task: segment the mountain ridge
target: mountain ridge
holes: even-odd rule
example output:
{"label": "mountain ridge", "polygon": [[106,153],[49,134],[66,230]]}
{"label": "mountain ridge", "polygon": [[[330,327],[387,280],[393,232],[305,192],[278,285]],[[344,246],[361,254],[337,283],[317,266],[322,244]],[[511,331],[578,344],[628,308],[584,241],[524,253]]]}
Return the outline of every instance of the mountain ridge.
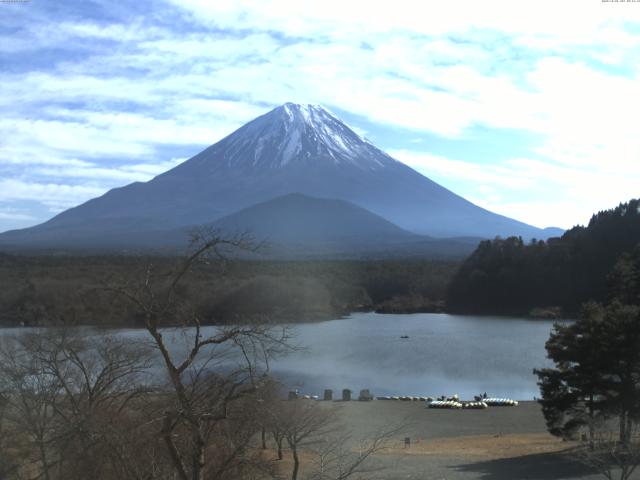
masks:
{"label": "mountain ridge", "polygon": [[287,103],[258,117],[183,163],[145,183],[137,182],[111,190],[105,194],[59,214],[47,222],[27,229],[0,234],[0,244],[19,241],[44,244],[53,238],[64,244],[64,237],[80,240],[84,234],[88,242],[100,235],[125,237],[136,234],[136,229],[168,229],[210,223],[240,210],[289,193],[297,192],[313,197],[345,200],[367,210],[412,233],[437,237],[485,237],[520,235],[526,238],[547,238],[545,230],[482,209],[393,158],[363,138],[323,107]]}
{"label": "mountain ridge", "polygon": [[338,241],[353,238],[365,240],[364,236],[376,236],[378,240],[395,241],[421,240],[426,238],[409,232],[370,212],[347,201],[335,199],[322,199],[295,192],[288,194],[248,207],[216,221],[211,226],[224,232],[236,232],[249,231],[254,235],[267,241],[306,242]]}
{"label": "mountain ridge", "polygon": [[298,193],[291,193],[240,210],[213,223],[212,228],[216,231],[232,237],[248,232],[252,238],[265,242],[265,247],[260,255],[265,258],[361,258],[365,257],[390,258],[417,256],[447,259],[462,258],[471,253],[481,239],[477,238],[466,238],[442,240],[411,233],[364,209],[344,200],[315,198]]}

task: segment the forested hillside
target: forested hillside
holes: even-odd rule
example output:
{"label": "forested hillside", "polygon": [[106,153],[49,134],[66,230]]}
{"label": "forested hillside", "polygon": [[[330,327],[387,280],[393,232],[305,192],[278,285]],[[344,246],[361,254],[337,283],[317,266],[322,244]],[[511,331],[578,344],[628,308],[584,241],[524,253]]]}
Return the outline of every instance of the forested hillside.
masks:
{"label": "forested hillside", "polygon": [[566,232],[562,237],[526,243],[519,237],[483,241],[457,272],[448,288],[447,307],[450,311],[463,312],[511,314],[525,314],[534,309],[539,313],[574,315],[582,303],[589,300],[602,301],[608,300],[614,270],[616,279],[625,274],[625,262],[632,262],[635,257],[631,253],[640,242],[640,200],[635,199],[610,210],[602,211],[594,215],[586,227],[578,226]]}
{"label": "forested hillside", "polygon": [[[442,308],[447,285],[459,263],[412,260],[389,261],[331,261],[267,262],[233,261],[198,265],[183,286],[180,294],[198,308],[200,316],[208,323],[226,323],[257,319],[269,322],[293,322],[335,318],[356,310],[376,310],[386,312],[434,311]],[[149,270],[158,278],[180,266],[180,259],[167,257],[69,256],[17,256],[0,254],[0,325],[82,325],[133,326],[141,323],[129,304],[118,299],[110,289],[112,285],[143,279]]]}

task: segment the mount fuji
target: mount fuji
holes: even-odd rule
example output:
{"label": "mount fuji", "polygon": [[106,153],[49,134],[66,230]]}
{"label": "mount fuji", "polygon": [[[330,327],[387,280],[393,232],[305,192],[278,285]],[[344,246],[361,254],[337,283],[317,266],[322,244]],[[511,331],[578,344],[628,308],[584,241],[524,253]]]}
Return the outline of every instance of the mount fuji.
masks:
{"label": "mount fuji", "polygon": [[393,158],[360,136],[330,112],[320,106],[286,103],[255,119],[183,163],[145,183],[137,182],[111,190],[102,196],[65,211],[44,223],[30,228],[0,234],[0,245],[46,248],[122,248],[128,245],[156,247],[176,245],[176,232],[198,225],[217,223],[224,225],[223,219],[244,209],[290,194],[302,194],[298,198],[335,199],[353,204],[364,215],[373,215],[415,240],[415,236],[444,237],[489,237],[514,235],[544,239],[562,232],[555,229],[541,229],[491,212],[471,203]]}

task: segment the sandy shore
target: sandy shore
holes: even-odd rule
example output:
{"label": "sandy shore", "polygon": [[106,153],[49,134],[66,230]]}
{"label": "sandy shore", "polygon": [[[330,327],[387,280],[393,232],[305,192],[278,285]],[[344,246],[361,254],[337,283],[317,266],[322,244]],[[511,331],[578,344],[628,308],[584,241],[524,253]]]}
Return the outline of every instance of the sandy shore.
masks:
{"label": "sandy shore", "polygon": [[373,429],[392,424],[406,424],[406,436],[418,439],[435,439],[453,437],[485,435],[492,436],[510,434],[537,433],[546,435],[547,431],[540,407],[536,402],[529,401],[521,402],[517,407],[493,407],[483,410],[466,409],[462,410],[434,409],[427,409],[424,402],[384,401],[377,400],[369,402],[330,402],[341,411],[341,418],[356,435],[361,435]]}
{"label": "sandy shore", "polygon": [[[340,413],[341,422],[355,440],[369,438],[375,430],[393,425],[404,425],[384,452],[376,455],[373,462],[384,469],[361,479],[405,479],[466,480],[474,479],[495,480],[531,479],[536,480],[585,479],[594,480],[599,478],[571,459],[566,452],[573,446],[548,434],[539,404],[532,402],[522,402],[516,407],[494,407],[484,410],[449,410],[427,409],[424,402],[381,401],[319,402],[324,407],[336,407]],[[404,437],[411,438],[411,444],[407,449],[404,444]]]}

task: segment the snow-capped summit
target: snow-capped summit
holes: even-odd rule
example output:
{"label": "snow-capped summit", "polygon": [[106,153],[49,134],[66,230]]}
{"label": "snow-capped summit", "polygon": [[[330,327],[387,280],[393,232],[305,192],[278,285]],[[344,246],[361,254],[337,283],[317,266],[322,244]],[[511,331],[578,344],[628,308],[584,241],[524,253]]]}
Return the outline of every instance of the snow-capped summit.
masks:
{"label": "snow-capped summit", "polygon": [[[437,237],[487,237],[518,235],[527,238],[546,238],[550,234],[542,230],[491,212],[473,204],[391,157],[360,136],[334,115],[321,106],[286,103],[255,119],[183,163],[145,183],[131,183],[62,213],[39,226],[0,235],[0,243],[48,246],[107,244],[139,238],[142,231],[159,243],[168,229],[207,224],[269,200],[295,193],[322,199],[333,199],[350,202],[409,232]],[[286,197],[288,206],[304,197]],[[325,211],[335,212],[340,210],[333,207]]]}
{"label": "snow-capped summit", "polygon": [[[348,164],[364,170],[374,170],[396,161],[364,139],[322,106],[285,103],[262,116],[258,117],[224,139],[211,149],[209,158],[217,156],[218,152],[224,151],[223,162],[228,166],[242,166],[248,163],[255,167],[281,168],[293,164],[307,165],[319,162],[338,164]],[[204,155],[201,162],[209,161]]]}

